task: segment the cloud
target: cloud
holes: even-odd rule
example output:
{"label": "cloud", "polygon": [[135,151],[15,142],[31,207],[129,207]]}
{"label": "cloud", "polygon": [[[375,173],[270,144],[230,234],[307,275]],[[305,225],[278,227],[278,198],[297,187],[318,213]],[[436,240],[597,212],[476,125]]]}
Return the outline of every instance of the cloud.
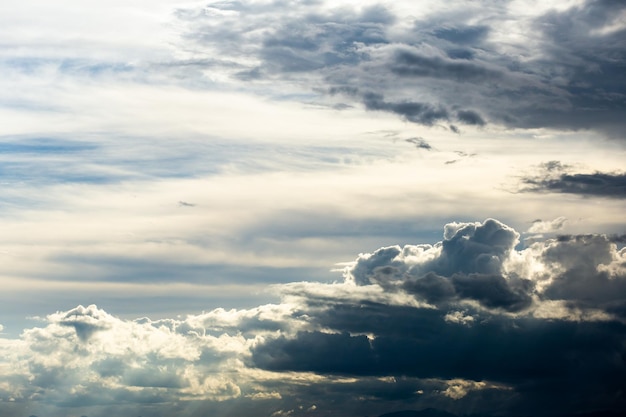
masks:
{"label": "cloud", "polygon": [[619,199],[626,198],[626,173],[616,172],[571,173],[572,168],[557,161],[551,161],[540,165],[541,172],[538,175],[522,177],[522,182],[525,186],[521,191],[534,192],[543,192],[573,194],[584,196],[590,196],[605,197]]}
{"label": "cloud", "polygon": [[447,301],[460,297],[472,299],[487,307],[508,309],[512,311],[521,310],[529,306],[531,301],[530,294],[532,287],[532,281],[512,277],[505,279],[502,275],[504,271],[504,262],[518,241],[519,234],[512,229],[495,220],[490,219],[482,223],[451,223],[445,226],[444,240],[435,246],[425,245],[382,248],[372,254],[362,254],[347,276],[359,285],[378,284],[389,289],[401,288],[422,297],[428,302]]}
{"label": "cloud", "polygon": [[367,93],[363,95],[363,102],[367,110],[388,111],[400,115],[409,121],[426,125],[431,125],[440,120],[448,120],[449,116],[448,111],[444,108],[440,106],[435,106],[425,103],[410,101],[391,102],[385,101],[383,95],[375,93]]}
{"label": "cloud", "polygon": [[424,139],[420,137],[415,137],[413,138],[405,139],[405,141],[409,143],[413,143],[418,149],[432,150],[433,149],[431,145]]}
{"label": "cloud", "polygon": [[[127,128],[144,135],[148,125],[154,135],[179,135],[170,126],[193,126],[195,134],[204,119],[212,136],[217,130],[203,109],[207,93],[242,92],[268,102],[298,101],[308,106],[309,115],[320,109],[344,108],[347,113],[362,109],[396,115],[401,119],[429,126],[445,125],[456,131],[470,132],[476,127],[497,125],[517,128],[590,129],[621,139],[624,88],[623,59],[620,47],[625,33],[619,17],[624,11],[623,5],[596,1],[560,4],[553,9],[538,8],[523,14],[517,13],[516,3],[456,3],[452,9],[437,6],[417,7],[409,3],[350,5],[346,3],[302,2],[244,2],[216,2],[174,10],[161,6],[153,19],[137,19],[137,24],[149,26],[151,31],[138,37],[130,23],[119,33],[112,33],[108,23],[146,13],[84,12],[95,32],[81,33],[72,18],[48,19],[38,24],[15,17],[26,10],[18,7],[4,22],[8,28],[27,24],[34,37],[27,40],[7,31],[7,41],[11,51],[0,64],[7,71],[5,109],[27,115],[32,111],[45,118],[48,128],[36,133],[64,132],[84,123],[82,132],[104,132],[112,126],[128,143]],[[107,171],[101,164],[62,164],[68,159],[59,154],[54,174],[71,174],[76,180],[109,181],[114,171],[121,180],[164,173],[175,174],[182,161],[175,157],[165,166],[146,156],[152,153],[141,152],[141,156]],[[200,92],[198,101],[184,97],[174,111],[164,110],[174,97],[169,88]],[[59,33],[60,21],[69,24],[81,43],[72,42],[72,48],[56,48],[68,42]],[[84,115],[70,123],[57,116],[71,113],[107,115],[91,119]],[[29,174],[22,162],[7,172]],[[215,116],[231,129],[240,128],[225,117]],[[206,172],[210,164],[194,163],[193,168]],[[15,131],[25,131],[24,124],[15,119]],[[355,94],[329,94],[332,90],[359,92]],[[219,97],[215,106],[223,110],[224,101]],[[39,90],[42,83],[46,86],[43,100]],[[61,12],[47,9],[52,17]],[[261,114],[253,110],[246,118]],[[163,25],[169,14],[170,25]],[[120,103],[112,99],[123,95]],[[191,159],[194,152],[184,152]]]}
{"label": "cloud", "polygon": [[[387,247],[370,254],[362,254],[346,272],[347,279],[367,288],[383,287],[387,292],[402,292],[437,305],[434,309],[385,305],[356,300],[351,303],[331,304],[315,315],[322,330],[299,331],[294,337],[281,336],[255,348],[252,359],[258,366],[276,371],[296,370],[330,374],[366,376],[399,375],[422,378],[460,379],[475,388],[475,381],[486,381],[504,392],[518,392],[522,385],[526,387],[519,408],[545,403],[544,390],[549,390],[561,411],[568,407],[560,401],[575,401],[572,411],[587,407],[593,402],[601,407],[611,402],[605,394],[618,391],[626,369],[621,361],[613,367],[610,352],[620,353],[626,330],[617,306],[622,306],[626,275],[624,269],[624,250],[619,251],[607,235],[550,239],[520,251],[513,249],[519,235],[499,222],[489,220],[483,223],[450,224],[446,229],[443,242],[432,246]],[[601,353],[594,347],[583,347],[586,339],[596,332],[606,338],[601,346],[612,346]],[[476,262],[459,262],[453,255],[460,255],[474,261],[485,253],[502,259],[491,264]],[[451,382],[451,389],[442,391],[452,398],[462,399],[466,392]],[[600,380],[604,374],[609,375],[601,389],[579,381]],[[302,293],[306,303],[318,307],[321,300]],[[552,319],[540,317],[539,310],[552,310]],[[577,308],[590,311],[586,319],[576,313]],[[575,398],[574,392],[589,399],[590,403]],[[554,309],[557,304],[566,310],[558,312]],[[447,268],[454,264],[457,273]]]}
{"label": "cloud", "polygon": [[[445,161],[444,164],[449,165],[449,164],[453,164],[458,162],[465,158],[469,158],[474,157],[478,154],[474,153],[468,154],[468,153],[461,151],[455,151],[455,153],[462,159],[457,159]],[[457,133],[459,132],[454,132]]]}
{"label": "cloud", "polygon": [[448,322],[458,323],[462,324],[469,325],[474,321],[474,317],[468,315],[468,316],[464,315],[464,313],[460,311],[455,311],[450,313],[449,313],[444,316],[444,320]]}
{"label": "cloud", "polygon": [[[240,66],[239,74],[247,80],[266,84],[268,80],[320,93],[326,91],[359,91],[344,97],[360,103],[368,110],[393,113],[412,123],[427,125],[452,120],[466,125],[483,126],[490,124],[524,128],[593,129],[619,139],[626,82],[621,69],[625,63],[620,48],[626,33],[618,18],[626,10],[622,4],[589,0],[576,5],[524,14],[517,13],[513,4],[491,5],[457,4],[453,11],[436,8],[406,11],[407,5],[369,5],[359,9],[352,7],[330,7],[323,3],[302,2],[289,8],[289,14],[277,4],[213,3],[203,12],[192,9],[178,13],[189,28],[187,38],[206,50],[205,57],[215,51]],[[318,101],[332,100],[332,97],[317,96]],[[510,25],[515,26],[516,37],[510,35]]]}
{"label": "cloud", "polygon": [[315,13],[305,14],[291,21],[287,20],[279,22],[278,26],[263,39],[260,54],[269,68],[274,67],[286,72],[295,72],[316,70],[322,68],[357,63],[363,58],[357,45],[365,46],[386,43],[385,30],[395,19],[386,8],[379,6],[365,7],[360,14],[340,9],[325,13]]}
{"label": "cloud", "polygon": [[[596,132],[564,133],[555,130],[591,129],[621,140],[624,131],[623,4],[598,1],[562,1],[520,9],[520,2],[387,2],[252,0],[178,4],[163,0],[100,8],[36,5],[28,0],[3,11],[0,28],[3,35],[0,166],[5,184],[2,197],[3,333],[0,338],[0,414],[8,416],[127,415],[373,415],[393,409],[433,407],[499,415],[532,415],[544,405],[572,410],[623,409],[625,301],[623,237],[584,231],[619,232],[623,180],[618,152],[607,152]],[[495,182],[537,156],[524,150],[530,141],[571,165],[552,161],[522,185],[538,195],[503,194]],[[534,209],[532,233],[551,233],[520,242],[519,232],[497,220],[448,223],[440,239],[440,225],[455,219],[499,217],[520,228]],[[459,139],[474,141],[465,146],[464,163],[443,167]],[[391,147],[387,139],[361,132],[386,132],[413,145]],[[353,259],[341,277],[327,272],[334,262]],[[595,199],[563,198],[563,194],[606,197],[599,206]],[[590,171],[578,170],[575,158],[589,158]],[[494,134],[509,141],[504,150]],[[563,218],[580,219],[565,228]],[[562,151],[565,140],[578,144]]]}
{"label": "cloud", "polygon": [[362,254],[344,270],[344,281],[332,283],[298,282],[276,285],[271,289],[281,294],[281,302],[248,309],[218,309],[182,318],[154,320],[143,318],[132,320],[118,318],[91,304],[45,316],[40,327],[25,329],[19,339],[0,338],[0,367],[8,384],[0,384],[0,399],[26,402],[50,415],[63,415],[66,406],[89,411],[89,415],[104,404],[132,404],[146,411],[150,404],[160,404],[163,414],[192,415],[210,410],[220,416],[226,406],[243,413],[251,406],[268,415],[279,410],[292,410],[295,416],[354,407],[349,398],[360,398],[382,415],[384,404],[410,404],[417,409],[433,405],[456,413],[472,404],[476,412],[506,414],[543,412],[550,413],[605,409],[619,410],[626,406],[620,394],[626,370],[624,346],[626,341],[626,249],[618,249],[619,236],[575,235],[547,239],[519,249],[519,233],[493,218],[482,222],[446,224],[441,243],[384,247],[372,253]]}
{"label": "cloud", "polygon": [[[626,9],[624,5],[606,1],[587,1],[563,11],[551,11],[536,19],[533,26],[541,31],[544,39],[543,52],[547,62],[553,62],[561,85],[571,96],[572,111],[559,122],[555,117],[556,123],[582,127],[594,125],[609,132],[617,137],[622,135],[615,130],[620,123],[618,114],[624,110],[624,83],[626,79],[622,70],[623,58],[617,51],[626,34],[625,26],[618,22]],[[615,89],[607,83],[610,78],[611,82]],[[604,110],[599,115],[600,105]],[[591,109],[598,111],[587,111]]]}
{"label": "cloud", "polygon": [[442,27],[434,30],[434,35],[437,37],[456,44],[465,45],[474,45],[482,43],[488,35],[489,30],[489,26],[478,26],[460,25],[455,27]]}
{"label": "cloud", "polygon": [[[233,353],[241,349],[240,338],[221,333],[218,337],[206,335],[206,330],[197,329],[184,322],[174,320],[152,321],[145,319],[126,321],[110,315],[93,305],[54,314],[47,316],[45,327],[26,330],[21,338],[28,348],[18,353],[18,357],[29,362],[27,373],[31,386],[14,385],[12,396],[19,401],[43,399],[60,405],[74,407],[104,404],[170,402],[183,398],[222,401],[240,396],[241,392],[236,383],[225,375],[206,377],[215,374],[220,362],[228,362]],[[11,380],[22,376],[12,370],[7,375]]]}
{"label": "cloud", "polygon": [[465,60],[451,59],[437,55],[427,56],[409,49],[401,50],[395,52],[391,66],[391,72],[397,75],[408,77],[424,77],[445,79],[463,83],[467,82],[478,81],[483,82],[489,78],[500,78],[502,74],[470,61]]}
{"label": "cloud", "polygon": [[626,255],[624,249],[618,251],[616,245],[610,236],[600,235],[579,235],[575,236],[561,236],[555,241],[543,247],[542,254],[544,264],[553,271],[553,275],[547,282],[544,293],[549,298],[566,300],[570,303],[583,306],[588,304],[597,307],[603,307],[606,311],[623,302],[621,294],[626,291],[624,255]]}
{"label": "cloud", "polygon": [[486,123],[481,116],[477,112],[470,110],[462,110],[457,112],[457,119],[469,125],[473,125],[484,126]]}
{"label": "cloud", "polygon": [[531,226],[527,231],[527,233],[552,233],[563,229],[568,220],[562,216],[550,221],[544,221],[540,219],[534,220]]}
{"label": "cloud", "polygon": [[626,174],[616,173],[605,173],[598,172],[590,174],[563,174],[556,178],[537,181],[529,179],[525,181],[532,186],[532,190],[575,194],[591,196],[602,196],[614,198],[626,198]]}
{"label": "cloud", "polygon": [[95,305],[92,305],[86,308],[80,306],[67,312],[58,322],[60,325],[67,326],[74,328],[78,337],[83,341],[88,340],[95,332],[107,329],[111,326],[112,317],[102,311],[97,309]]}

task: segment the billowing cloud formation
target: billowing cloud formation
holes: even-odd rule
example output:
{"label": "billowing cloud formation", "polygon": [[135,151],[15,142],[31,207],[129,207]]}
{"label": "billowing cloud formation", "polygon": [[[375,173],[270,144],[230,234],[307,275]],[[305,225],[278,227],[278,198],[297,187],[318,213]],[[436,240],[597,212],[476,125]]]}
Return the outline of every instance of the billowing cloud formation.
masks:
{"label": "billowing cloud formation", "polygon": [[[26,329],[18,340],[0,339],[1,358],[0,407],[4,415],[19,415],[27,405],[49,415],[66,415],[67,407],[88,411],[90,416],[130,410],[154,416],[221,414],[226,408],[242,414],[254,408],[258,415],[329,415],[340,410],[347,415],[360,415],[369,406],[381,413],[391,406],[421,408],[433,406],[455,412],[471,407],[475,412],[508,414],[541,412],[550,413],[604,409],[625,410],[626,400],[623,394],[626,374],[626,249],[619,250],[614,238],[602,235],[561,236],[517,249],[519,233],[499,221],[490,219],[480,223],[450,223],[444,227],[444,240],[435,244],[392,246],[359,256],[345,271],[344,281],[333,284],[297,282],[274,287],[282,296],[281,304],[271,304],[248,310],[216,310],[183,318],[122,320],[92,305],[47,315],[41,327]],[[356,404],[345,398],[360,398]]]}
{"label": "billowing cloud formation", "polygon": [[527,279],[514,277],[504,278],[504,261],[508,259],[511,251],[518,240],[519,236],[515,231],[494,220],[488,220],[483,224],[460,224],[454,223],[446,225],[443,242],[434,246],[426,245],[382,248],[372,254],[362,255],[348,275],[359,285],[375,283],[389,289],[399,289],[414,294],[430,303],[448,302],[455,299],[471,299],[486,307],[515,311],[522,310],[530,305],[533,282]]}
{"label": "billowing cloud formation", "polygon": [[490,123],[523,128],[548,127],[563,129],[596,129],[615,137],[621,137],[626,81],[623,69],[626,60],[622,48],[626,35],[623,18],[626,6],[619,2],[589,0],[575,5],[520,14],[514,1],[494,4],[490,2],[456,3],[451,9],[427,8],[423,4],[390,6],[370,4],[358,9],[351,7],[328,8],[318,2],[296,2],[285,8],[283,3],[231,2],[213,2],[201,10],[192,9],[180,10],[178,15],[188,26],[187,38],[193,40],[200,49],[196,57],[222,56],[233,77],[268,86],[266,82],[281,80],[284,86],[307,86],[313,91],[330,93],[333,98],[359,102],[368,110],[394,113],[411,122],[427,125],[452,122],[480,127]]}

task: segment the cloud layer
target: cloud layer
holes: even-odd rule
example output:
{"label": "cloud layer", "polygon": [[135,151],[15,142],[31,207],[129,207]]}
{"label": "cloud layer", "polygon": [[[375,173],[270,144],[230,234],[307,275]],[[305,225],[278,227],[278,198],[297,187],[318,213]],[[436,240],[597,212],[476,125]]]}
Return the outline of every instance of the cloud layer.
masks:
{"label": "cloud layer", "polygon": [[259,415],[361,415],[367,408],[382,413],[390,407],[421,408],[432,406],[458,412],[462,410],[493,414],[545,414],[602,409],[624,410],[626,403],[623,393],[626,370],[626,249],[618,249],[619,238],[602,235],[562,236],[519,247],[519,233],[500,222],[491,218],[483,222],[446,224],[440,243],[386,247],[361,255],[345,269],[342,283],[295,282],[273,286],[283,301],[243,310],[218,309],[184,318],[122,320],[93,305],[47,315],[37,327],[25,329],[19,339],[1,339],[3,382],[0,386],[0,407],[5,415],[19,415],[28,409],[44,415],[65,415],[72,409],[94,416],[131,410],[148,415],[199,415],[231,409],[235,415],[254,407]]}
{"label": "cloud layer", "polygon": [[236,1],[164,0],[110,1],[89,7],[77,0],[24,0],[0,6],[0,121],[0,415],[9,417],[210,416],[373,416],[396,410],[432,407],[460,414],[481,413],[508,417],[581,411],[625,410],[625,356],[624,147],[626,6],[622,2],[593,0],[503,1],[250,0]]}
{"label": "cloud layer", "polygon": [[411,122],[423,125],[443,124],[458,132],[457,124],[484,127],[487,123],[522,128],[592,129],[622,139],[625,86],[623,44],[626,29],[619,17],[626,12],[623,4],[607,1],[587,1],[568,7],[522,13],[515,1],[494,5],[490,2],[468,3],[457,2],[449,9],[428,8],[426,4],[390,6],[367,4],[359,9],[344,7],[329,8],[317,2],[297,2],[284,9],[282,2],[214,2],[201,9],[180,9],[179,16],[188,26],[187,38],[197,44],[196,58],[219,55],[222,61],[211,66],[229,68],[231,76],[268,87],[270,82],[279,82],[287,88],[294,85],[329,94],[342,106],[359,103],[368,110],[393,113]]}

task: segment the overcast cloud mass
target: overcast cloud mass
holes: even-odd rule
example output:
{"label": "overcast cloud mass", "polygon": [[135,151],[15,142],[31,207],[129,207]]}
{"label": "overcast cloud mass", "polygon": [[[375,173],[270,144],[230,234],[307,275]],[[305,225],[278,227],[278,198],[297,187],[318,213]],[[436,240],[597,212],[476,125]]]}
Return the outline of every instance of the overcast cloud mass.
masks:
{"label": "overcast cloud mass", "polygon": [[562,0],[553,2],[521,1],[223,1],[167,0],[85,4],[76,0],[27,0],[0,6],[0,230],[0,415],[10,417],[320,416],[375,417],[391,412],[432,408],[458,416],[547,417],[589,413],[626,415],[626,4],[618,1]]}

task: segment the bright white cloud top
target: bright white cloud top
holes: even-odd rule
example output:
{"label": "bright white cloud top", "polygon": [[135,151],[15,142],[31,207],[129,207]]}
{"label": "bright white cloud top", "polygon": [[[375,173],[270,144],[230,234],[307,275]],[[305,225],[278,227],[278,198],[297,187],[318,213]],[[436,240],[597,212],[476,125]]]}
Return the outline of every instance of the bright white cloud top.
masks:
{"label": "bright white cloud top", "polygon": [[396,410],[432,407],[460,414],[526,415],[625,409],[624,312],[626,300],[624,258],[626,74],[624,4],[610,1],[507,2],[196,1],[108,2],[102,5],[28,0],[0,6],[0,172],[3,192],[0,196],[0,414],[9,416],[210,415],[372,416]]}

